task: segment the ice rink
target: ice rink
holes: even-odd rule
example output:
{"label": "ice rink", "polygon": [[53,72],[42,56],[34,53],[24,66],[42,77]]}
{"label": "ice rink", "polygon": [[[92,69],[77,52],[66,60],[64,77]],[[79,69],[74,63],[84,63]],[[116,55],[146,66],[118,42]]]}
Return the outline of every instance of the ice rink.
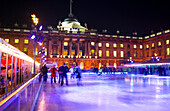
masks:
{"label": "ice rink", "polygon": [[39,97],[34,110],[37,111],[170,111],[170,82],[169,84],[170,78],[168,77],[151,76],[135,75],[119,75],[121,74],[113,75],[106,75],[98,76],[93,74],[89,75],[85,73],[82,77],[82,85],[77,85],[76,79],[68,79],[69,83],[69,86],[62,86],[58,83],[50,83],[50,77],[48,78],[48,82],[43,84]]}

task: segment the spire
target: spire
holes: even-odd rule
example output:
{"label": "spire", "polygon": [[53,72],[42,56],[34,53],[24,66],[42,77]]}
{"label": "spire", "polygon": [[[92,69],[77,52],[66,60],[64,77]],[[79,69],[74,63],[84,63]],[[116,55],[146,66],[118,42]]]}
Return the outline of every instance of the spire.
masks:
{"label": "spire", "polygon": [[69,17],[73,17],[72,10],[72,5],[73,1],[71,0],[70,1],[70,12]]}

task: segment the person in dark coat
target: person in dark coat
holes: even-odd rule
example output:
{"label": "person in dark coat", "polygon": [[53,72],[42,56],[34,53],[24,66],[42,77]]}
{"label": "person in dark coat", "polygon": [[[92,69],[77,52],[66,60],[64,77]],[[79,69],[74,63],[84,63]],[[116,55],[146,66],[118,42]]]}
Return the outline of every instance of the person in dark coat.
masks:
{"label": "person in dark coat", "polygon": [[46,63],[41,69],[41,71],[43,75],[43,81],[46,82],[47,82],[47,76],[48,68],[46,67]]}
{"label": "person in dark coat", "polygon": [[63,70],[62,71],[63,66],[61,65],[59,68],[58,72],[59,74],[58,82],[59,84],[62,78]]}
{"label": "person in dark coat", "polygon": [[82,85],[81,82],[81,72],[82,72],[80,68],[80,65],[78,65],[76,69],[77,77],[76,75],[77,81],[77,85]]}
{"label": "person in dark coat", "polygon": [[62,73],[63,71],[62,77],[61,86],[63,86],[64,81],[64,77],[66,80],[66,85],[68,85],[68,82],[67,73],[69,70],[67,66],[66,66],[64,62],[64,65],[62,67]]}

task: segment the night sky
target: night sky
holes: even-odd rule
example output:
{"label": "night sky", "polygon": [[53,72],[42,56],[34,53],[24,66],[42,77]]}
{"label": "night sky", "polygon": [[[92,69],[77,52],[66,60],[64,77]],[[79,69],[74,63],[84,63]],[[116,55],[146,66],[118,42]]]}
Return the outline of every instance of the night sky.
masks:
{"label": "night sky", "polygon": [[[156,33],[162,30],[170,29],[170,7],[167,0],[146,0],[148,1],[142,0],[86,0],[73,0],[73,12],[74,16],[78,19],[83,27],[86,22],[89,29],[93,28],[98,30],[99,33],[103,29],[107,29],[109,33],[114,33],[118,30],[120,30],[121,34],[131,35],[134,32],[138,32],[139,36],[151,34],[151,31]],[[58,25],[59,20],[63,21],[68,16],[69,12],[69,0],[13,0],[12,2],[9,0],[1,0],[0,5],[0,21],[1,27],[4,25],[12,25],[16,23],[21,24],[31,24],[31,19],[30,14],[35,13],[40,20],[40,24],[45,26],[50,25],[54,27]]]}

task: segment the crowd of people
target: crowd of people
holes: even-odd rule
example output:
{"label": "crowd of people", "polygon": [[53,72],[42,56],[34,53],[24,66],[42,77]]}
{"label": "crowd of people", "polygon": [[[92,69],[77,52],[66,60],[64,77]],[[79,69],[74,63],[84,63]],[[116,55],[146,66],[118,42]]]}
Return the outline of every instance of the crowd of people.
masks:
{"label": "crowd of people", "polygon": [[58,67],[56,68],[54,64],[52,67],[53,68],[48,69],[45,63],[44,65],[41,69],[41,73],[43,77],[43,81],[46,82],[47,82],[48,75],[46,74],[49,72],[51,72],[51,83],[54,83],[52,82],[56,83],[56,79],[58,79],[58,83],[61,84],[62,87],[64,83],[64,79],[65,79],[65,83],[68,87],[68,79],[67,72],[70,72],[71,74],[70,79],[78,78],[77,79],[77,85],[81,85],[81,70],[79,65],[75,67],[76,66],[73,66],[69,69],[65,63],[62,65],[58,68]]}

